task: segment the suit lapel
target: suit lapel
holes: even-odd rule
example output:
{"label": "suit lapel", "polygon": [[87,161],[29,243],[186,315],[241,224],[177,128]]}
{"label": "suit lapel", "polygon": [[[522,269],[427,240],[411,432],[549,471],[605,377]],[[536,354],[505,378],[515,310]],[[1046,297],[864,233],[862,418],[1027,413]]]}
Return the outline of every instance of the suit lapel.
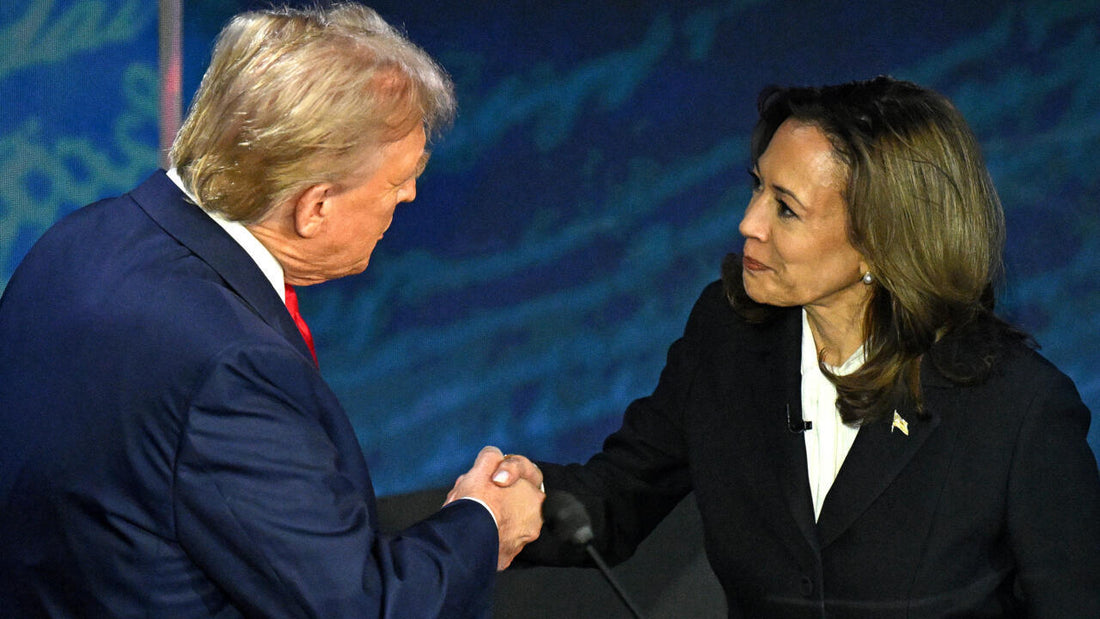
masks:
{"label": "suit lapel", "polygon": [[186,197],[163,171],[158,171],[130,194],[138,205],[165,231],[209,265],[225,282],[227,286],[257,315],[286,339],[307,357],[313,358],[278,294],[253,260],[222,228],[197,206],[187,201]]}
{"label": "suit lapel", "polygon": [[[893,410],[887,418],[862,427],[825,499],[820,516],[815,524],[808,478],[804,435],[788,429],[787,407],[793,420],[801,420],[801,312],[793,311],[784,315],[774,331],[769,330],[745,352],[754,353],[760,373],[754,375],[761,387],[755,390],[753,406],[758,416],[757,422],[767,454],[773,458],[778,490],[794,524],[811,548],[823,549],[845,531],[895,479],[939,425],[941,416],[935,408],[926,406],[929,415],[919,418],[912,404],[898,406],[898,413],[905,422],[908,435],[893,426]],[[951,386],[926,361],[921,370],[922,388]]]}
{"label": "suit lapel", "polygon": [[[904,467],[918,451],[939,424],[940,416],[934,413],[926,417],[918,417],[915,407],[911,403],[897,407],[896,411],[903,422],[895,426],[893,410],[887,417],[861,427],[856,439],[824,501],[818,523],[818,536],[824,549],[850,526],[895,479]],[[907,435],[900,426],[909,430]]]}
{"label": "suit lapel", "polygon": [[801,322],[799,312],[792,311],[784,314],[777,326],[777,332],[766,338],[765,348],[759,351],[762,388],[757,390],[755,407],[761,417],[758,426],[763,435],[766,452],[773,459],[779,493],[796,528],[800,531],[805,542],[815,549],[818,545],[807,468],[805,445],[803,434],[789,428],[788,418],[801,420],[800,373]]}

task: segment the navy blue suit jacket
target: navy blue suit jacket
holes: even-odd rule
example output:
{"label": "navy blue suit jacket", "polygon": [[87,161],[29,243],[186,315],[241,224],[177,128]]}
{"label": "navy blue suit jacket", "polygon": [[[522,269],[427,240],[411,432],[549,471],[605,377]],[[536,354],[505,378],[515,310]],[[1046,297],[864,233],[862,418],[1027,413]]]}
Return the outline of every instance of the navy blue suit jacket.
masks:
{"label": "navy blue suit jacket", "polygon": [[162,171],[129,194],[85,207],[56,224],[29,252],[0,299],[0,608],[6,616],[337,617],[458,617],[484,614],[490,603],[498,549],[497,530],[487,510],[471,501],[459,501],[395,536],[379,533],[371,479],[349,420],[319,372],[279,296],[245,252],[217,224],[186,199]]}

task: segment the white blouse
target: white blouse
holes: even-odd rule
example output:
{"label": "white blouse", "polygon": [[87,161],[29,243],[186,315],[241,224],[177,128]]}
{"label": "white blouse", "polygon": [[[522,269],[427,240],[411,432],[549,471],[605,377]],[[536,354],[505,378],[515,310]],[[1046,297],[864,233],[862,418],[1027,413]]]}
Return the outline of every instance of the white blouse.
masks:
{"label": "white blouse", "polygon": [[[804,308],[802,314],[801,393],[802,419],[813,423],[804,433],[810,487],[814,505],[815,521],[820,515],[823,503],[856,437],[859,427],[843,423],[836,405],[837,393],[834,385],[824,375],[818,365],[818,353]],[[848,374],[861,367],[865,359],[865,352],[862,346],[839,367],[827,366],[832,373],[839,375]]]}

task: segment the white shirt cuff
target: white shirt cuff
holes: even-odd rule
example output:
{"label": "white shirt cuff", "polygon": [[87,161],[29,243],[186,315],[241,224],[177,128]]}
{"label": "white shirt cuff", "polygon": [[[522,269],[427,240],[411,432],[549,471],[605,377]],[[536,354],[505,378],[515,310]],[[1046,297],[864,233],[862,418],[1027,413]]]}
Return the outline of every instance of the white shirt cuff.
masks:
{"label": "white shirt cuff", "polygon": [[483,501],[477,498],[469,496],[465,496],[460,498],[459,500],[468,500],[473,501],[479,504],[485,508],[493,519],[495,525],[499,530],[499,523],[492,509]]}

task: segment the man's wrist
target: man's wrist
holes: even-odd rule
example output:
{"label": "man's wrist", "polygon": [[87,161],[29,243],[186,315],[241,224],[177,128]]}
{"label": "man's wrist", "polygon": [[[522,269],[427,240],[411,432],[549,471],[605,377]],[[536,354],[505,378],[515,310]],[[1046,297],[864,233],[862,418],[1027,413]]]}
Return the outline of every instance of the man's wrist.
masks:
{"label": "man's wrist", "polygon": [[492,518],[495,526],[499,529],[499,522],[494,512],[487,503],[480,499],[472,496],[465,496],[458,499],[459,500],[468,500],[473,501],[479,504],[487,510],[489,514]]}

